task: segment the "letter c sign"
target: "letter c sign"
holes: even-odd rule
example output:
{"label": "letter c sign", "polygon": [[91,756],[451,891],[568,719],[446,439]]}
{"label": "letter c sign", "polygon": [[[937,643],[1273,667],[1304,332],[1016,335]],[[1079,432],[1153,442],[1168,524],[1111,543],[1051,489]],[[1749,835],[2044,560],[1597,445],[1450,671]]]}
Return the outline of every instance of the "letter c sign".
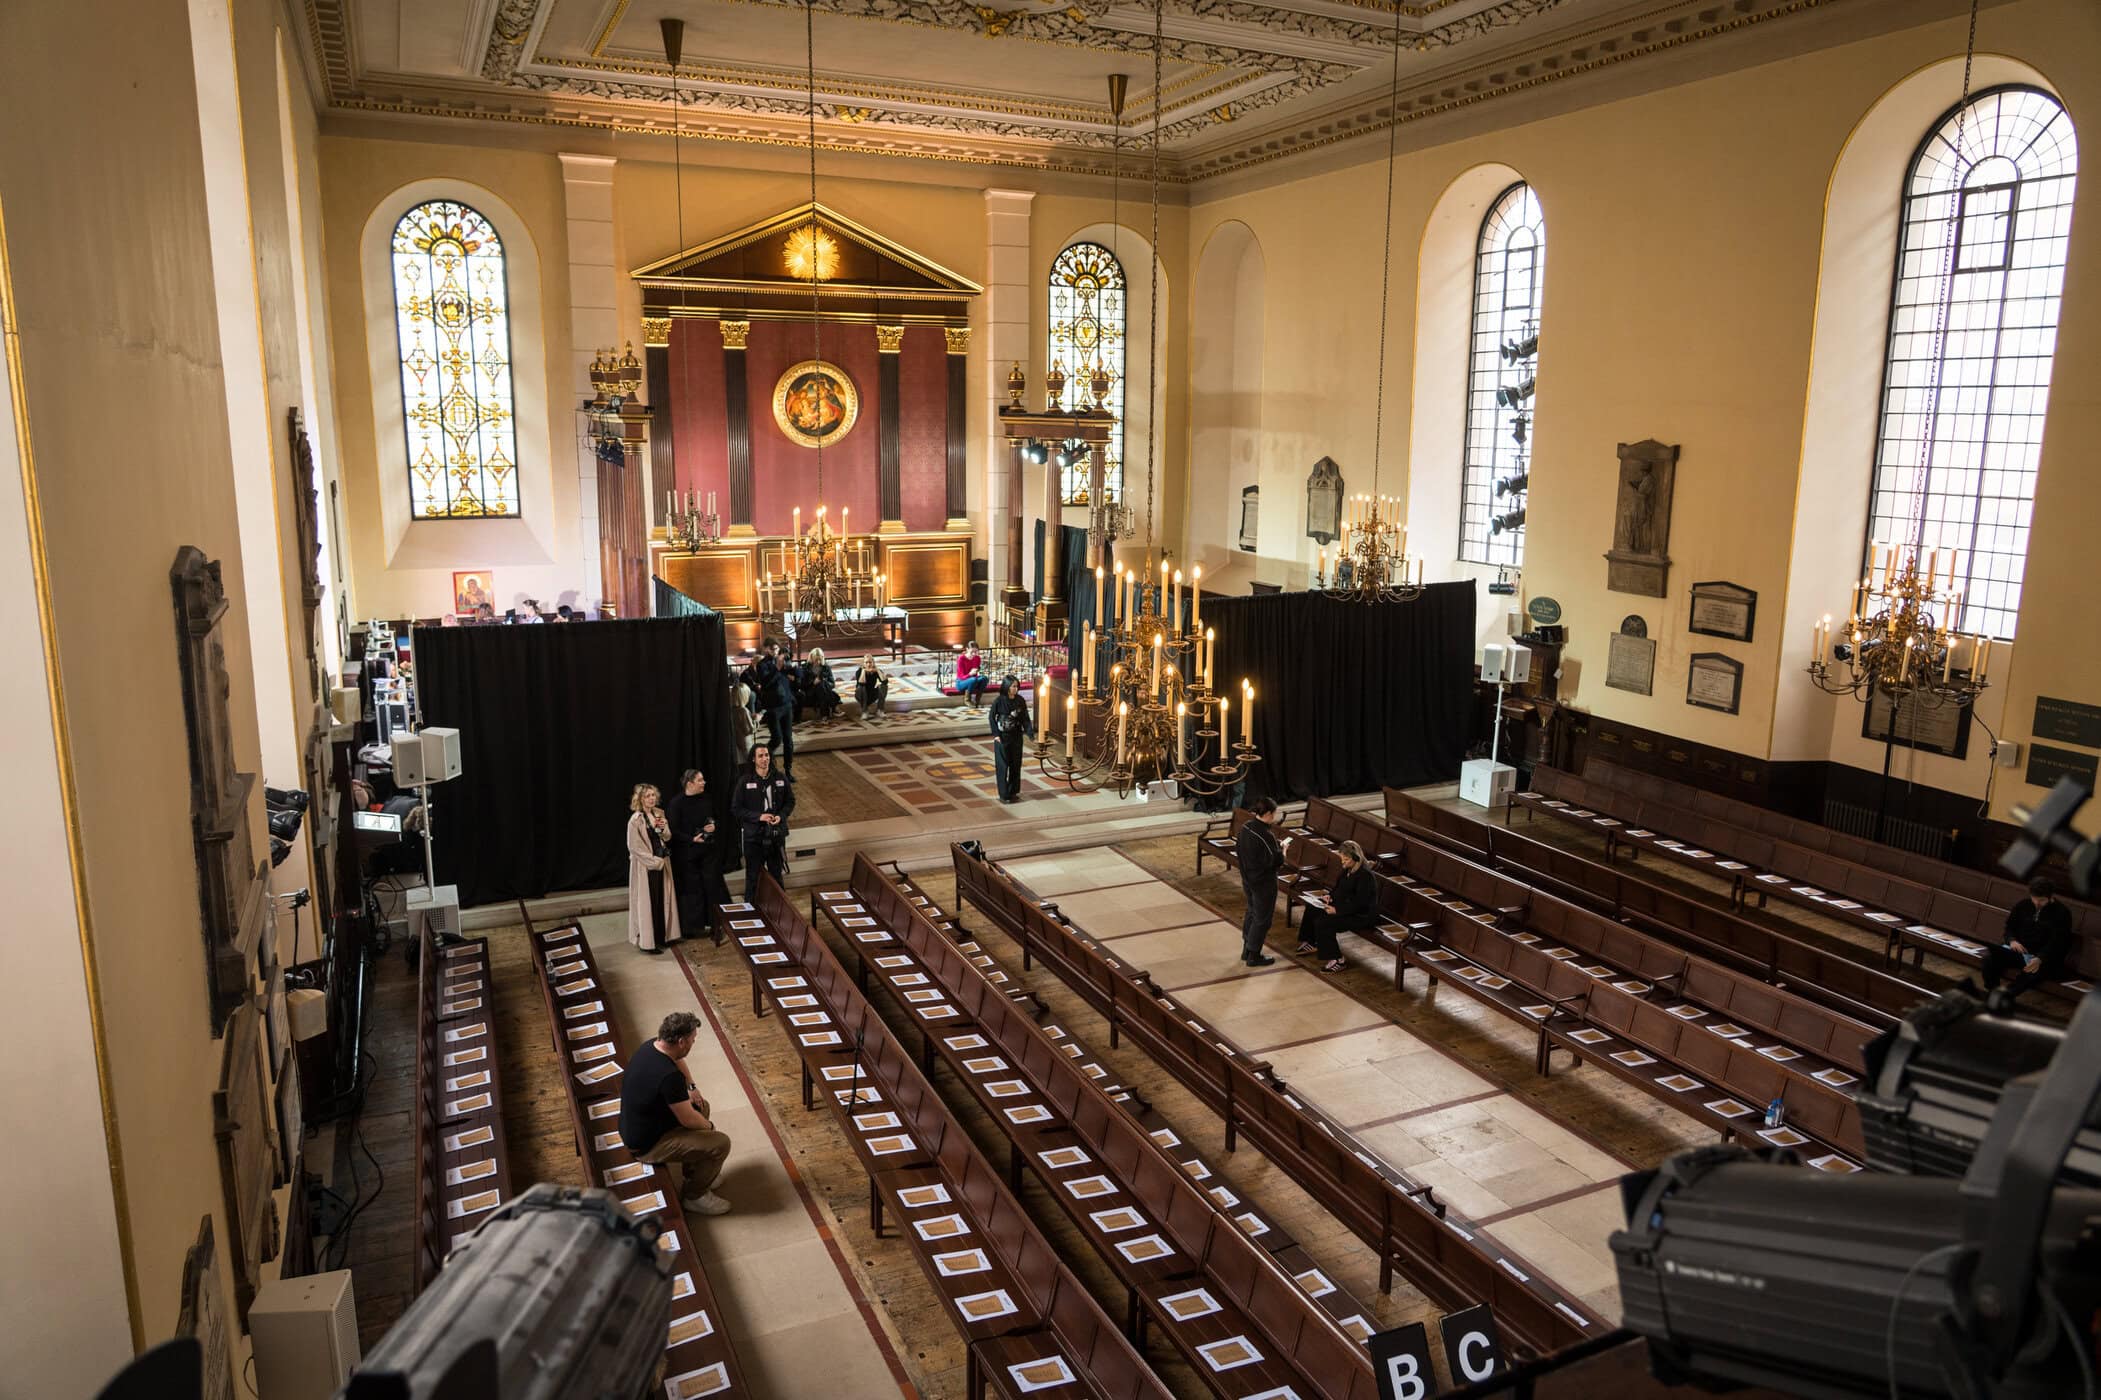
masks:
{"label": "letter c sign", "polygon": [[1502,1349],[1499,1332],[1488,1307],[1484,1304],[1446,1316],[1441,1323],[1441,1335],[1449,1370],[1455,1383],[1471,1384],[1489,1379],[1506,1369],[1508,1364]]}

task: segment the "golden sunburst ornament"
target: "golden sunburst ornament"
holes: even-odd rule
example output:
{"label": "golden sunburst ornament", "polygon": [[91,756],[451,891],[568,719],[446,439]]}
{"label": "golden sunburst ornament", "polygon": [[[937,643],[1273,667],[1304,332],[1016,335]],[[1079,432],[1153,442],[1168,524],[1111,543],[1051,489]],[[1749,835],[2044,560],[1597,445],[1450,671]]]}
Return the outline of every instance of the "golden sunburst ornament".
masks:
{"label": "golden sunburst ornament", "polygon": [[789,273],[798,280],[828,281],[837,275],[839,262],[838,244],[831,234],[813,222],[799,227],[789,235],[784,250],[784,261]]}

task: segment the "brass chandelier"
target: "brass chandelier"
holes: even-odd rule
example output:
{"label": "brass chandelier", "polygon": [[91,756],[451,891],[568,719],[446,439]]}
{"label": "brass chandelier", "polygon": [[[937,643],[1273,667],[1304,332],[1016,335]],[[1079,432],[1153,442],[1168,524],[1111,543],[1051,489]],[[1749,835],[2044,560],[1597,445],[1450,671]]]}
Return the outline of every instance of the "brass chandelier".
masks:
{"label": "brass chandelier", "polygon": [[1396,4],[1390,101],[1380,320],[1380,331],[1374,404],[1373,493],[1351,497],[1343,523],[1331,580],[1326,549],[1321,550],[1313,589],[1337,600],[1367,603],[1397,603],[1415,601],[1424,591],[1422,562],[1418,559],[1411,581],[1403,499],[1376,493],[1382,455],[1384,380],[1389,315],[1395,169],[1401,42],[1401,11]]}
{"label": "brass chandelier", "polygon": [[[1951,197],[1931,357],[1933,375],[1924,412],[1925,434],[1917,490],[1912,491],[1908,546],[1871,543],[1867,572],[1852,592],[1846,625],[1835,633],[1830,613],[1815,624],[1808,673],[1813,684],[1828,694],[1853,696],[1871,704],[1876,693],[1926,709],[1972,706],[1986,688],[1992,639],[1984,633],[1964,634],[1954,629],[1963,609],[1963,592],[1956,587],[1960,550],[1925,549],[1925,503],[1935,460],[1948,319],[1963,203]],[[1953,149],[1960,156],[1969,104],[1976,39],[1977,4],[1973,0]],[[1940,570],[1943,552],[1948,556],[1945,581]]]}
{"label": "brass chandelier", "polygon": [[[1095,567],[1095,616],[1082,627],[1064,710],[1063,751],[1045,723],[1055,699],[1047,675],[1040,692],[1036,760],[1043,777],[1079,792],[1113,791],[1121,798],[1171,781],[1182,796],[1212,796],[1239,785],[1259,758],[1252,730],[1253,686],[1241,679],[1237,739],[1231,697],[1214,687],[1215,632],[1201,622],[1201,567],[1193,568],[1187,580],[1154,548],[1153,523],[1158,337],[1153,335],[1148,357],[1146,552],[1142,568],[1116,564],[1111,578]],[[1153,60],[1151,315],[1157,324],[1159,269],[1159,142],[1163,13],[1161,0],[1155,0]],[[1090,554],[1115,536],[1097,518],[1089,537]]]}

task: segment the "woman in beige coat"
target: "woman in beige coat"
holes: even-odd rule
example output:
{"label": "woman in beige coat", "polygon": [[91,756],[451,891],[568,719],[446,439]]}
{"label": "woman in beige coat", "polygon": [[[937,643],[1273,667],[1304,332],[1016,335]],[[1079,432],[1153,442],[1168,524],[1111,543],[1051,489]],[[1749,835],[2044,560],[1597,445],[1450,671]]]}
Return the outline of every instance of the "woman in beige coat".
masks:
{"label": "woman in beige coat", "polygon": [[660,807],[658,788],[648,784],[638,784],[631,794],[631,815],[627,829],[627,847],[630,859],[629,905],[629,941],[645,953],[656,954],[681,938],[673,873],[668,857],[669,821]]}

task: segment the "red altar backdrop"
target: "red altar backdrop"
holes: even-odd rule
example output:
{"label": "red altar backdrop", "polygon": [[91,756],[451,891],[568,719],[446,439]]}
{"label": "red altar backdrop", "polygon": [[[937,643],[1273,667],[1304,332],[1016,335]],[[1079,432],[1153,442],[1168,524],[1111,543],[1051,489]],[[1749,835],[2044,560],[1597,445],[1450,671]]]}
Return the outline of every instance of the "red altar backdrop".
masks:
{"label": "red altar backdrop", "polygon": [[[790,366],[815,356],[810,322],[752,321],[746,347],[746,398],[751,448],[754,529],[761,535],[786,535],[798,505],[808,514],[815,509],[817,452],[788,440],[773,420],[774,385]],[[675,318],[670,339],[671,419],[679,491],[715,492],[725,527],[732,523],[728,475],[728,419],[720,325],[713,319]],[[940,326],[907,326],[899,362],[900,487],[904,524],[911,530],[940,530],[946,522],[947,357],[945,336]],[[874,325],[824,322],[820,356],[848,373],[859,395],[859,416],[847,438],[824,452],[824,498],[834,514],[849,506],[855,532],[873,532],[880,520],[878,454],[880,435],[879,355]]]}

